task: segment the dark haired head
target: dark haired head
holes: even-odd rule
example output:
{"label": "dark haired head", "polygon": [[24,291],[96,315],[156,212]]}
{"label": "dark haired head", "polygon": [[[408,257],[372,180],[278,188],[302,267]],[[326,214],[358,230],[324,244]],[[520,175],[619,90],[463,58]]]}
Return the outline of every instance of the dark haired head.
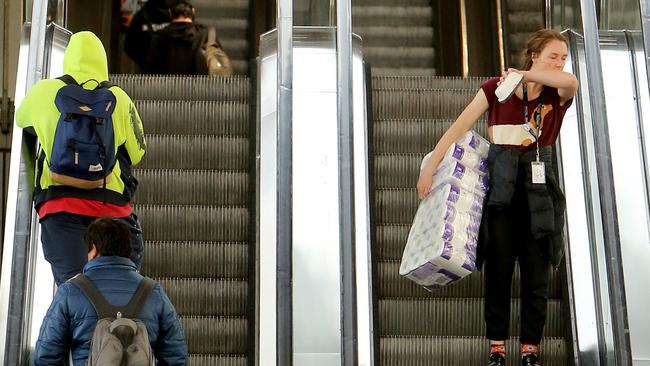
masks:
{"label": "dark haired head", "polygon": [[98,253],[103,256],[118,256],[130,258],[132,250],[131,241],[131,236],[129,228],[125,223],[118,219],[103,217],[92,222],[88,227],[84,235],[84,242],[87,244],[89,253],[92,249],[94,244]]}
{"label": "dark haired head", "polygon": [[177,2],[170,9],[171,18],[172,20],[180,18],[189,18],[194,20],[194,8],[190,2],[182,0]]}

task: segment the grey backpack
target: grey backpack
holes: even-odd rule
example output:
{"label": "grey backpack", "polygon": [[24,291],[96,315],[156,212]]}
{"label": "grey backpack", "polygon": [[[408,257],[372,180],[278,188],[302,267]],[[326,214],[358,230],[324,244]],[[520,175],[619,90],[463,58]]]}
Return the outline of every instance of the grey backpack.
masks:
{"label": "grey backpack", "polygon": [[82,273],[70,280],[81,289],[93,305],[99,318],[93,334],[86,366],[154,366],[153,357],[146,326],[137,317],[156,283],[148,277],[144,277],[133,296],[127,305],[123,307],[115,307],[108,302],[93,283]]}

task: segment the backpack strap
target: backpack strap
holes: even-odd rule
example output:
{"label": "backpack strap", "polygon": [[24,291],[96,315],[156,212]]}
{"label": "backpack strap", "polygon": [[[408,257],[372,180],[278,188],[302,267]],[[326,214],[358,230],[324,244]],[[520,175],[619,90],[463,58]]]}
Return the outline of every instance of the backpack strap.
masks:
{"label": "backpack strap", "polygon": [[79,85],[73,77],[67,74],[64,75],[57,78],[58,79],[62,81],[67,85],[73,84],[78,85]]}
{"label": "backpack strap", "polygon": [[82,273],[80,273],[71,279],[70,281],[79,287],[89,300],[95,309],[99,320],[100,319],[111,317],[115,317],[119,309],[109,303],[90,279]]}
{"label": "backpack strap", "polygon": [[121,308],[123,316],[131,318],[137,318],[141,310],[156,284],[158,284],[150,278],[145,276],[140,282],[136,291],[131,299],[127,305]]}
{"label": "backpack strap", "polygon": [[146,277],[140,282],[136,291],[127,305],[123,307],[117,307],[110,304],[100,292],[91,280],[81,272],[70,280],[70,281],[79,287],[91,302],[96,312],[99,319],[111,317],[112,318],[116,317],[117,312],[121,312],[123,317],[136,318],[140,311],[156,284],[151,278]]}

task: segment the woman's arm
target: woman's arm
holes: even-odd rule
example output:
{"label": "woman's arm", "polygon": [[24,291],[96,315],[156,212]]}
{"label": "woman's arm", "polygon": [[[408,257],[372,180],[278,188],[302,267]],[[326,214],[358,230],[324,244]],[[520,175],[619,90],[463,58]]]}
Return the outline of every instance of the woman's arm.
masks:
{"label": "woman's arm", "polygon": [[509,69],[508,72],[518,72],[524,75],[524,81],[534,82],[559,89],[558,90],[558,95],[560,96],[562,104],[575,96],[579,85],[576,76],[570,73],[558,70],[533,70],[521,71],[514,69]]}
{"label": "woman's arm", "polygon": [[421,199],[427,196],[433,183],[433,175],[450,146],[464,134],[472,128],[481,116],[488,109],[489,105],[483,89],[480,89],[474,98],[445,133],[435,147],[432,156],[423,169],[418,180],[417,185],[418,195]]}

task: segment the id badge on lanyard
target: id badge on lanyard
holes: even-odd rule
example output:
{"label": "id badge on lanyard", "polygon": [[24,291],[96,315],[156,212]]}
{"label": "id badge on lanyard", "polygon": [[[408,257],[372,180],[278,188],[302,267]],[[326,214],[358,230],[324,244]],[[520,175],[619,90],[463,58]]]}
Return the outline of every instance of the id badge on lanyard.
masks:
{"label": "id badge on lanyard", "polygon": [[[534,134],[531,128],[526,129],[535,137],[536,149],[536,160],[531,163],[531,178],[533,184],[546,184],[545,163],[540,161],[539,144],[539,140],[541,133],[541,112],[542,108],[541,95],[540,96],[535,116],[536,130]],[[528,104],[527,87],[525,83],[523,83],[523,96],[524,106],[524,122],[525,126],[528,126]]]}

